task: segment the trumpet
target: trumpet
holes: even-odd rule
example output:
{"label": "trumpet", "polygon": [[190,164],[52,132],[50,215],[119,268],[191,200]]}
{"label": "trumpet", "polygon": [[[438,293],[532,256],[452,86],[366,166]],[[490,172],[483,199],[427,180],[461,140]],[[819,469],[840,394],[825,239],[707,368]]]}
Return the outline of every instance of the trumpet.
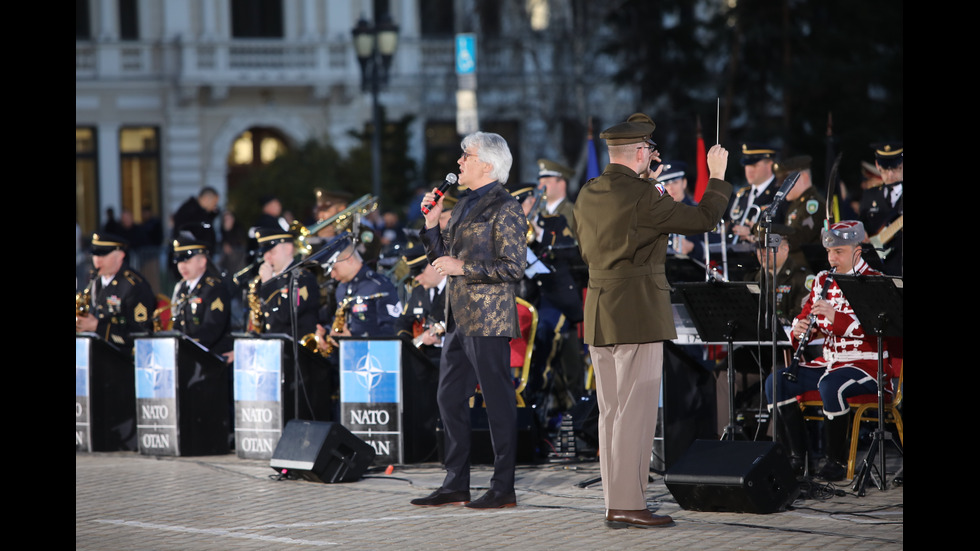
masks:
{"label": "trumpet", "polygon": [[[753,204],[747,208],[741,220],[738,225],[752,227],[754,227],[758,221],[761,215],[763,209],[757,205]],[[732,241],[732,245],[736,244],[739,240],[739,236],[734,234]]]}
{"label": "trumpet", "polygon": [[294,220],[290,226],[289,231],[296,236],[294,244],[300,256],[305,257],[313,252],[313,246],[309,241],[310,237],[315,235],[325,228],[332,226],[338,234],[351,228],[356,216],[364,216],[378,209],[378,197],[366,194],[355,201],[342,211],[328,218],[306,227]]}

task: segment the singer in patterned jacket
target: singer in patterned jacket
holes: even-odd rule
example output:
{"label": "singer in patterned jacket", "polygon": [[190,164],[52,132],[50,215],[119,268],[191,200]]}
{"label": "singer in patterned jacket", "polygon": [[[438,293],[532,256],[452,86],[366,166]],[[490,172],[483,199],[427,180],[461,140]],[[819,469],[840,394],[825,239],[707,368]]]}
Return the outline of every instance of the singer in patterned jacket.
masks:
{"label": "singer in patterned jacket", "polygon": [[[504,187],[512,164],[512,156],[505,140],[497,134],[478,132],[463,138],[458,182],[470,192],[459,199],[444,230],[438,225],[443,203],[434,190],[424,196],[422,204],[426,225],[419,235],[430,263],[449,279],[446,291],[446,315],[447,331],[442,352],[437,400],[445,432],[445,462],[447,474],[440,488],[427,497],[412,500],[413,505],[426,506],[461,504],[478,509],[492,509],[517,505],[514,487],[517,435],[515,387],[510,367],[510,339],[520,337],[515,290],[525,271],[527,220],[520,205]],[[475,501],[470,502],[470,449],[471,439],[469,397],[473,395],[478,383],[483,394],[495,456],[494,470],[487,493]]]}

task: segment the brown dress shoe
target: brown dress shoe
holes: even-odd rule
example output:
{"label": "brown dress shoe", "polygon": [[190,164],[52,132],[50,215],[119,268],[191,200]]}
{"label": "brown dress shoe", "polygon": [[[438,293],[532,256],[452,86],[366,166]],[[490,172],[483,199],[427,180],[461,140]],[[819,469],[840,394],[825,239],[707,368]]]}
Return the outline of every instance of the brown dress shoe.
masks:
{"label": "brown dress shoe", "polygon": [[410,503],[417,506],[431,506],[429,507],[448,505],[463,505],[470,502],[470,491],[446,491],[441,488],[423,498],[412,499]]}
{"label": "brown dress shoe", "polygon": [[654,515],[648,509],[632,510],[623,510],[609,509],[606,515],[606,525],[611,528],[622,528],[635,527],[639,528],[662,527],[674,525],[673,519],[669,516]]}

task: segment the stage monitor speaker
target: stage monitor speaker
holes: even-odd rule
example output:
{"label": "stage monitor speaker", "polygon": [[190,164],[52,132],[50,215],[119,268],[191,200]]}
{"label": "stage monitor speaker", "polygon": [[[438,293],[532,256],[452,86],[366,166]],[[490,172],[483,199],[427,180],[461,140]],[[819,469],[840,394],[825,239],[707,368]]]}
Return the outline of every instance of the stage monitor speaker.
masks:
{"label": "stage monitor speaker", "polygon": [[346,482],[354,482],[360,479],[365,471],[372,463],[376,454],[374,449],[339,423],[301,420],[294,419],[287,422],[270,462],[271,467],[281,473],[286,473],[310,481],[327,483]]}
{"label": "stage monitor speaker", "polygon": [[794,475],[784,448],[776,442],[717,440],[696,440],[676,464],[670,468],[664,477],[665,485],[683,509],[710,512],[760,513],[766,514],[785,510],[800,495],[799,483]]}

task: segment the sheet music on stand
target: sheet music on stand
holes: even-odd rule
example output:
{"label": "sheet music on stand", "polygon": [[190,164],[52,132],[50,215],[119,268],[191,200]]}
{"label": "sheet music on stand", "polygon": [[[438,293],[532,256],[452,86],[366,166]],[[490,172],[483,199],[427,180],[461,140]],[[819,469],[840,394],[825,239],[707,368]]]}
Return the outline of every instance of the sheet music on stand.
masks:
{"label": "sheet music on stand", "polygon": [[[841,274],[834,277],[844,296],[853,309],[856,317],[867,334],[876,335],[878,343],[878,371],[877,375],[878,419],[878,427],[872,432],[872,441],[859,473],[855,477],[853,487],[861,497],[865,495],[865,487],[869,479],[882,491],[887,488],[886,476],[885,441],[889,441],[894,444],[900,455],[904,455],[901,445],[893,439],[891,434],[884,431],[884,338],[903,338],[904,309],[903,281],[901,277],[881,275],[873,276],[854,274]],[[875,464],[876,456],[879,462]]]}

